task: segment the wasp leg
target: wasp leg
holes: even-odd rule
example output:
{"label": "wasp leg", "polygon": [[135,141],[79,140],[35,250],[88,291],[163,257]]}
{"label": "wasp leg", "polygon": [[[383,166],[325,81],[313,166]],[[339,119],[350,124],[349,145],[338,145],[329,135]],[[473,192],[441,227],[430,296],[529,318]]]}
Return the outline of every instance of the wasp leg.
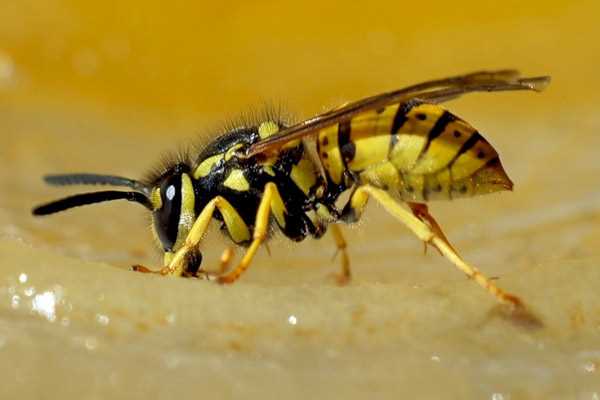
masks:
{"label": "wasp leg", "polygon": [[[162,269],[157,269],[155,270],[142,265],[137,264],[132,266],[132,270],[136,272],[147,273],[157,274],[161,274]],[[172,259],[174,255],[175,254],[169,251],[165,251],[163,257],[163,265],[169,265],[169,264]]]}
{"label": "wasp leg", "polygon": [[217,196],[208,203],[200,213],[187,236],[185,242],[182,246],[172,257],[168,265],[159,271],[163,275],[182,276],[186,270],[188,262],[201,240],[206,231],[216,209],[218,209],[222,216],[228,232],[234,242],[239,243],[246,241],[250,239],[250,231],[246,224],[235,209],[227,200],[220,196]]}
{"label": "wasp leg", "polygon": [[[440,226],[434,218],[429,212],[427,204],[407,202],[412,211],[415,216],[428,225],[435,235],[439,236],[456,254],[457,252],[450,243]],[[425,243],[425,251],[427,248],[427,243]],[[438,249],[438,250],[442,256],[443,254]]]}
{"label": "wasp leg", "polygon": [[494,283],[479,272],[477,268],[466,263],[449,244],[447,240],[436,232],[436,230],[404,208],[399,204],[385,191],[369,185],[359,186],[355,195],[369,195],[379,202],[389,213],[402,222],[421,240],[435,247],[459,269],[485,289],[500,302],[516,307],[523,307],[522,301],[516,296],[506,292],[499,288]]}
{"label": "wasp leg", "polygon": [[131,266],[132,271],[144,273],[160,273],[160,270],[153,270],[147,267],[142,265],[137,264]]}
{"label": "wasp leg", "polygon": [[341,272],[338,276],[337,274],[336,277],[338,284],[344,285],[350,282],[351,278],[350,262],[347,251],[347,243],[343,235],[342,229],[339,225],[333,224],[330,225],[331,231],[337,247],[337,251],[336,254],[340,252],[341,260]]}
{"label": "wasp leg", "polygon": [[285,219],[284,214],[285,210],[285,206],[276,185],[270,182],[265,185],[264,193],[258,208],[253,235],[253,240],[240,262],[235,269],[228,273],[219,277],[218,282],[222,284],[229,284],[235,282],[245,270],[249,267],[251,262],[259,247],[266,239],[269,226],[269,219],[271,211],[280,226],[285,226]]}
{"label": "wasp leg", "polygon": [[220,263],[219,268],[218,275],[222,275],[227,271],[231,261],[235,255],[235,251],[233,247],[227,247],[223,252],[220,258]]}

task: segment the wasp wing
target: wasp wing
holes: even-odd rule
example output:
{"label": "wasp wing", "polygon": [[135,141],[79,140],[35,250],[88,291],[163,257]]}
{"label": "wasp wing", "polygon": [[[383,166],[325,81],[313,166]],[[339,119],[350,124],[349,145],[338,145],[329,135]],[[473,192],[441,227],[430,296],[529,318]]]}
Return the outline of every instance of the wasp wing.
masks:
{"label": "wasp wing", "polygon": [[285,129],[254,144],[247,150],[246,157],[250,157],[257,154],[275,152],[288,142],[306,137],[314,134],[319,130],[351,118],[360,113],[371,110],[377,110],[394,103],[403,103],[412,99],[417,99],[433,103],[439,103],[457,98],[466,93],[488,91],[486,92],[526,90],[541,91],[551,82],[548,76],[525,78],[521,78],[517,70],[482,71],[436,80],[428,81],[397,90],[366,98],[326,112]]}

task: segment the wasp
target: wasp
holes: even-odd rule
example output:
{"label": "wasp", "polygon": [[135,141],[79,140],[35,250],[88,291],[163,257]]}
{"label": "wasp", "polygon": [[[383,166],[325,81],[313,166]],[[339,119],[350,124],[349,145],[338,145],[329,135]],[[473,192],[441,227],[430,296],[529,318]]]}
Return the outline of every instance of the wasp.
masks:
{"label": "wasp", "polygon": [[[52,185],[104,185],[128,188],[130,191],[110,190],[78,194],[33,208],[33,215],[47,215],[80,206],[122,199],[141,204],[152,213],[154,235],[164,253],[163,267],[155,270],[135,265],[134,270],[170,276],[189,276],[206,278],[224,284],[233,283],[248,269],[258,249],[268,240],[271,229],[277,227],[289,240],[300,241],[308,237],[321,238],[329,228],[341,257],[341,282],[347,282],[351,276],[346,242],[342,233],[341,223],[351,224],[359,220],[369,199],[373,199],[425,243],[434,247],[453,264],[501,302],[515,306],[522,305],[518,297],[502,290],[476,268],[461,258],[428,210],[427,203],[436,200],[449,200],[513,189],[513,184],[505,172],[495,149],[474,127],[438,104],[468,93],[527,90],[542,91],[551,80],[547,76],[523,78],[515,70],[477,72],[426,82],[352,102],[291,126],[273,117],[229,129],[203,148],[195,158],[187,157],[171,163],[150,179],[135,180],[117,176],[78,173],[45,176],[45,181]],[[217,220],[232,243],[245,247],[245,254],[234,268],[227,268],[233,256],[232,246],[223,251],[220,272],[209,272],[202,267],[199,245],[212,220]],[[344,192],[349,192],[348,200],[343,204],[336,204]]]}

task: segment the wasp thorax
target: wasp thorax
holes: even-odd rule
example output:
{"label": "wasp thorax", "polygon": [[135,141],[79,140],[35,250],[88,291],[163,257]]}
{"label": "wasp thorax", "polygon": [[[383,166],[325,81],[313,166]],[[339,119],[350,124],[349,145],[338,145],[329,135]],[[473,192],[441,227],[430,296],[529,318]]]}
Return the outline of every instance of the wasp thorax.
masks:
{"label": "wasp thorax", "polygon": [[195,200],[195,196],[192,181],[188,173],[190,168],[184,164],[178,164],[166,172],[158,179],[152,192],[151,201],[153,205],[153,225],[155,233],[162,245],[165,251],[170,252],[176,251],[184,241],[192,225],[195,218],[194,206]]}

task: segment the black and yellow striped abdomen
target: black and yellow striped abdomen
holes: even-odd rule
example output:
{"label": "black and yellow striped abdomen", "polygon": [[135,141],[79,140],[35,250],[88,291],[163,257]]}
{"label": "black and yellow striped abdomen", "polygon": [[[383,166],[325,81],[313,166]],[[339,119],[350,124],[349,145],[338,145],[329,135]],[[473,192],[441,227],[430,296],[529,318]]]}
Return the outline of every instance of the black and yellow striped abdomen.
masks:
{"label": "black and yellow striped abdomen", "polygon": [[378,110],[367,111],[319,132],[318,151],[329,181],[337,185],[350,185],[349,180],[357,180],[383,188],[405,200],[412,201],[425,201],[470,196],[512,189],[512,183],[504,171],[494,148],[469,124],[438,105],[416,101],[394,104]]}

